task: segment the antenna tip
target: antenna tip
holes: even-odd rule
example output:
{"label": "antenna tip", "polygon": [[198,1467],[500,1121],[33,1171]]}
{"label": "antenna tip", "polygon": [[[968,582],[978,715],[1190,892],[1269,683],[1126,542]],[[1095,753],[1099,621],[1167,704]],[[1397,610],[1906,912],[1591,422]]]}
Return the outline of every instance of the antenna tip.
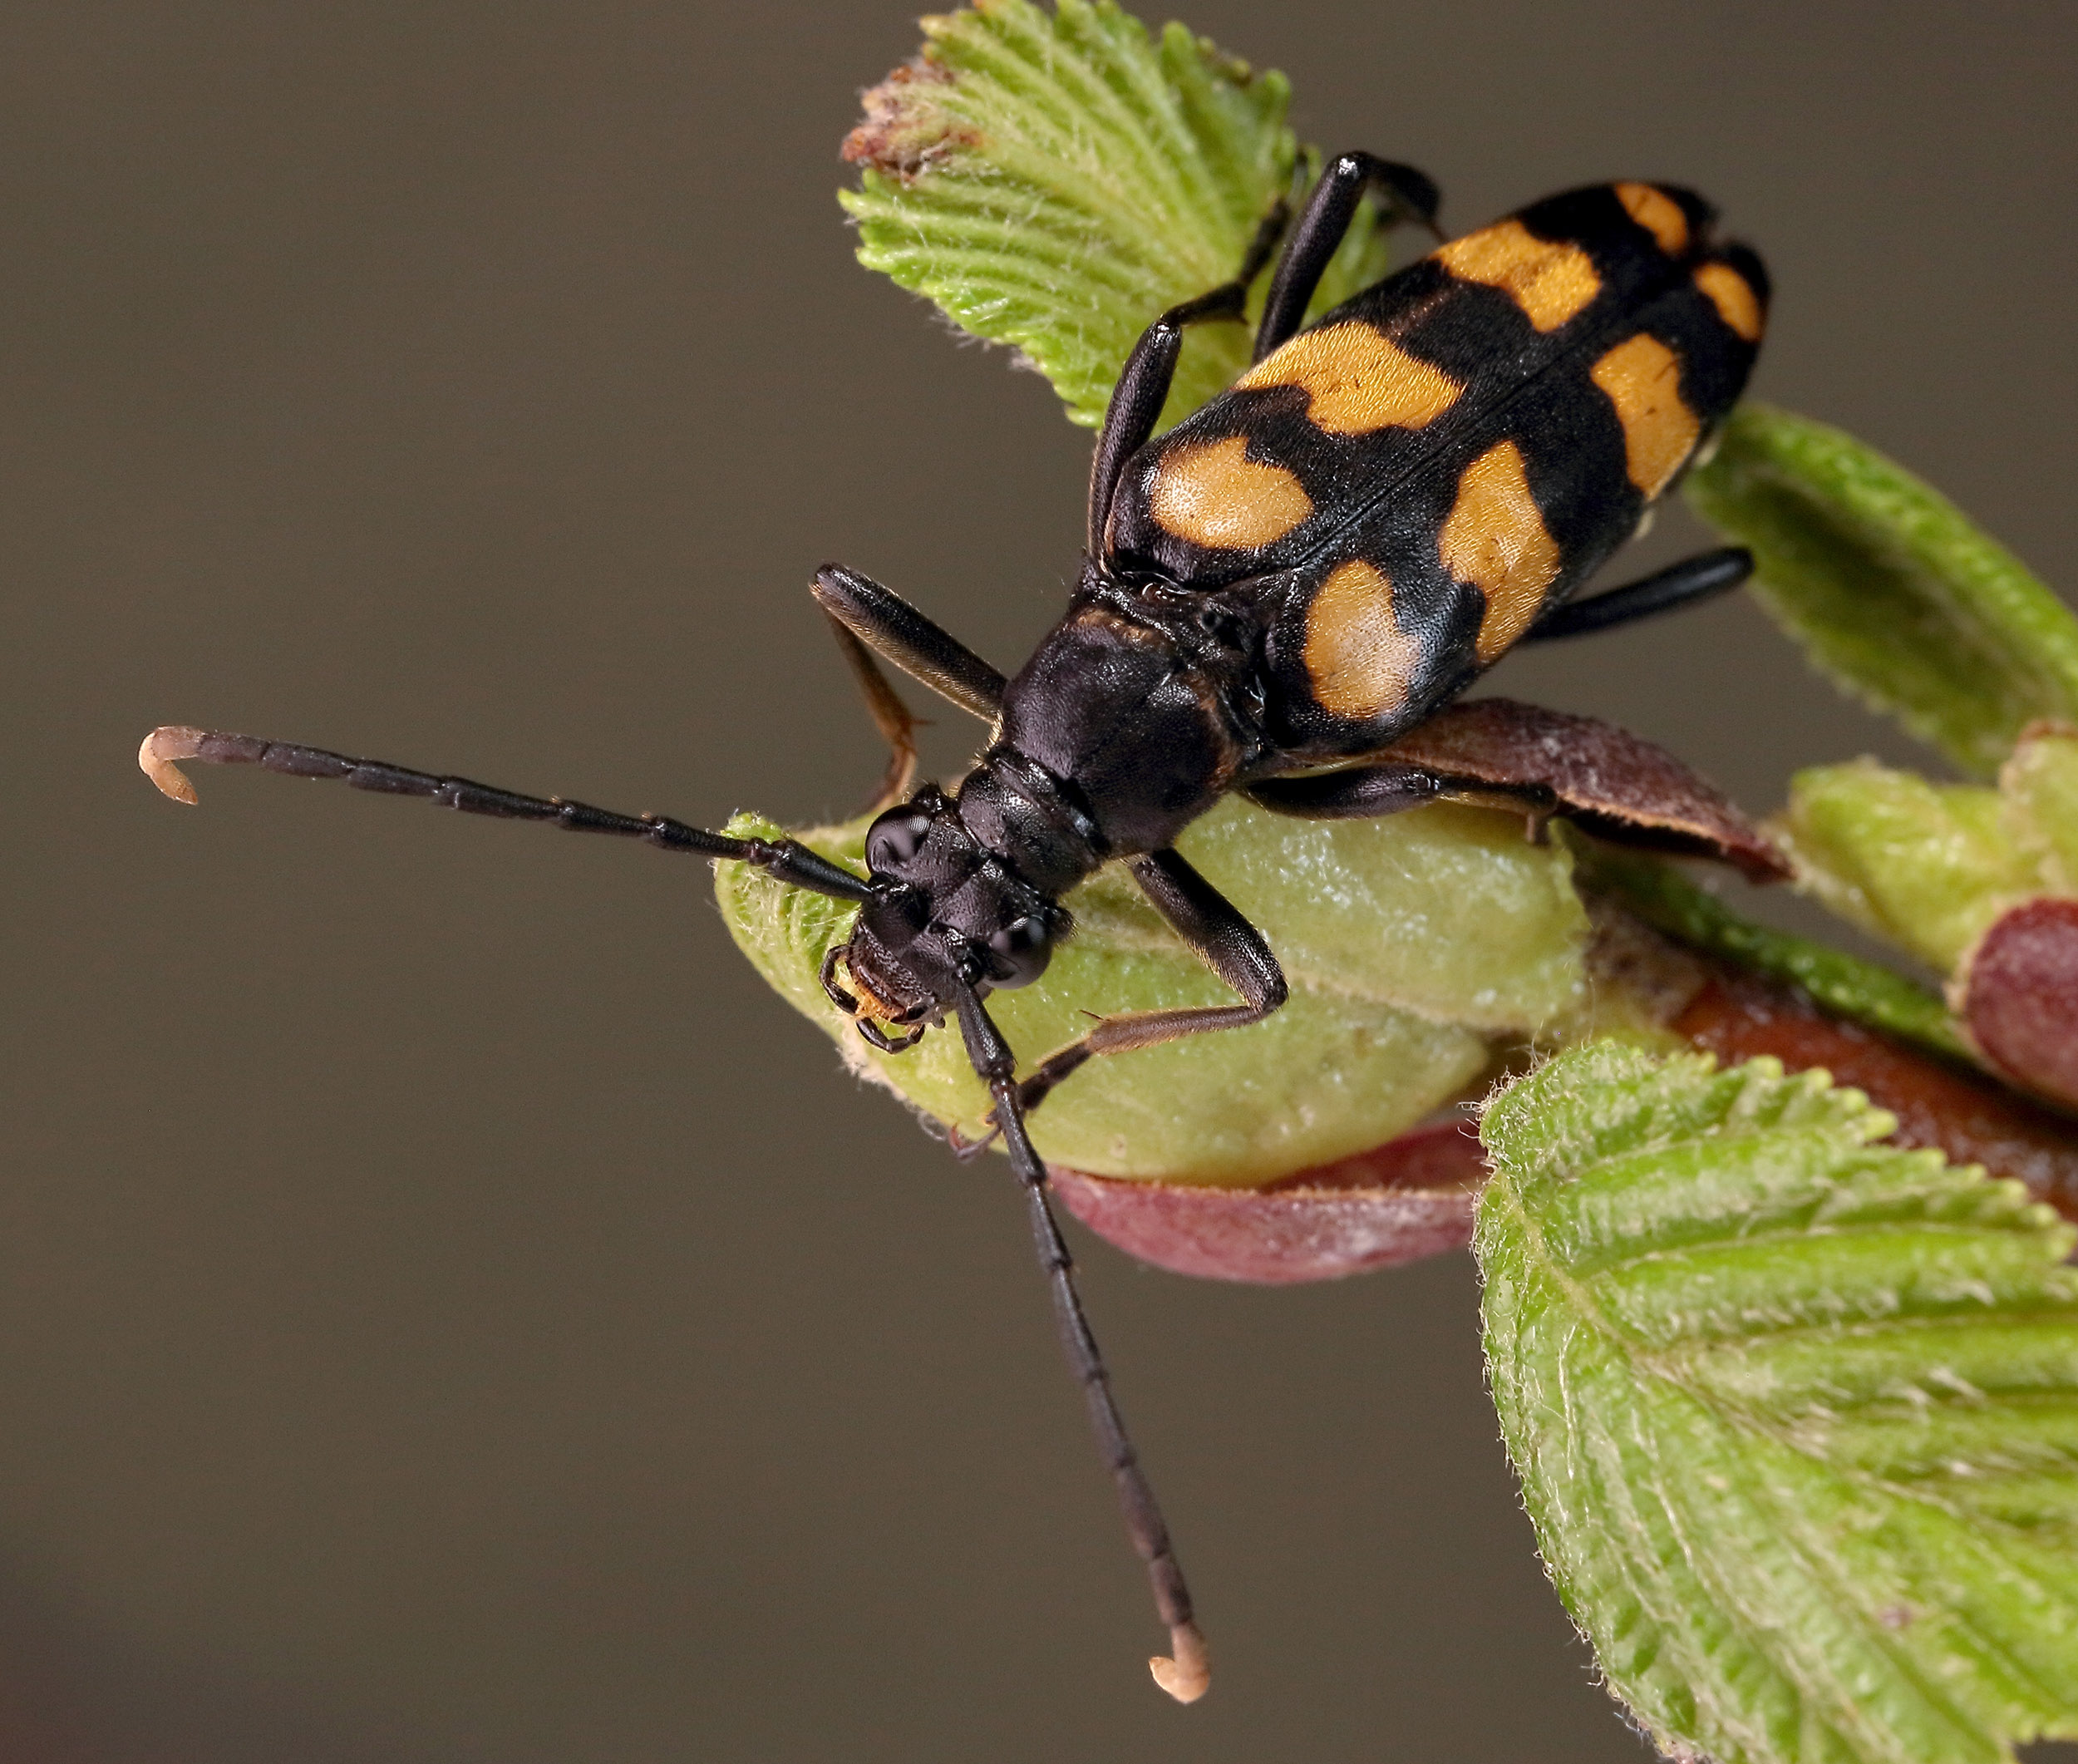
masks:
{"label": "antenna tip", "polygon": [[1204,1637],[1194,1624],[1188,1622],[1173,1626],[1169,1633],[1174,1658],[1155,1656],[1149,1663],[1151,1674],[1160,1688],[1180,1703],[1192,1703],[1205,1695],[1211,1683],[1209,1653]]}
{"label": "antenna tip", "polygon": [[199,800],[194,786],[173,762],[196,756],[206,732],[184,726],[165,726],[154,730],[143,740],[138,752],[138,764],[156,787],[170,799],[192,806]]}

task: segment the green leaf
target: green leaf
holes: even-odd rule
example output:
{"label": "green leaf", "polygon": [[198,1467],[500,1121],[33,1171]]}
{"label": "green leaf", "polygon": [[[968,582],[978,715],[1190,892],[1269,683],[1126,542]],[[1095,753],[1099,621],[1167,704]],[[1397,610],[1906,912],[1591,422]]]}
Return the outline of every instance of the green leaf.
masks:
{"label": "green leaf", "polygon": [[1705,1754],[1723,1764],[1988,1764],[2009,1755],[2005,1742],[2078,1734],[2078,1277],[2061,1264],[2076,1234],[2013,1185],[1874,1143],[1891,1125],[1857,1094],[1759,1060],[1731,1072],[1604,1045],[1564,1054],[1501,1094],[1482,1130],[1495,1170],[1477,1216],[1486,1346],[1503,1431],[1558,1590],[1595,1646],[1608,1682],[1670,1756]]}
{"label": "green leaf", "polygon": [[1757,554],[1756,596],[1834,680],[1972,772],[1994,773],[2031,720],[2078,720],[2078,618],[2020,563],[1929,486],[1844,432],[1765,405],[1746,403],[1734,412],[1714,459],[1690,475],[1686,492],[1699,514]]}
{"label": "green leaf", "polygon": [[[1256,71],[1175,22],[1155,42],[1140,22],[1108,0],[1062,0],[1052,14],[1026,0],[982,0],[981,4],[923,21],[923,57],[867,96],[867,119],[846,145],[846,155],[865,166],[861,187],[839,196],[858,224],[859,261],[933,301],[963,330],[1015,347],[1051,381],[1077,423],[1097,426],[1115,378],[1139,333],[1163,309],[1234,276],[1258,222],[1292,186],[1302,155],[1285,121],[1290,88],[1281,73]],[[1188,342],[1165,418],[1171,423],[1227,386],[1248,363],[1248,335],[1239,324],[1199,327]],[[1384,251],[1367,210],[1337,258],[1314,310],[1325,310],[1383,273]]]}
{"label": "green leaf", "polygon": [[[1091,1173],[1213,1184],[1253,1185],[1381,1144],[1466,1091],[1489,1068],[1494,1047],[1571,1021],[1583,1011],[1587,924],[1562,847],[1528,845],[1518,816],[1443,804],[1376,822],[1311,823],[1269,815],[1231,798],[1186,832],[1181,849],[1264,932],[1293,984],[1291,1002],[1263,1025],[1091,1062],[1032,1121],[1041,1155]],[[1086,1030],[1090,1013],[1229,1002],[1230,996],[1147,906],[1129,877],[1113,867],[1067,899],[1079,925],[1037,985],[992,996],[990,1007],[1027,1066]],[[956,1032],[933,1032],[916,1050],[890,1057],[868,1048],[822,994],[817,978],[825,952],[849,933],[850,908],[779,885],[746,866],[721,865],[716,889],[731,934],[773,985],[836,1040],[849,1061],[927,1113],[977,1136],[989,1101],[971,1074]],[[799,835],[820,851],[856,863],[864,825]],[[771,836],[775,829],[746,818],[731,830]]]}
{"label": "green leaf", "polygon": [[1869,760],[1804,771],[1793,780],[1790,804],[1770,829],[1796,865],[1799,884],[1842,916],[1899,945],[1944,974],[1952,970],[1977,938],[2005,911],[2034,895],[2070,892],[2070,856],[2078,853],[2078,739],[2044,731],[2023,742],[2002,772],[2001,788],[1938,785]]}
{"label": "green leaf", "polygon": [[1647,923],[1692,947],[1731,958],[1750,970],[1790,982],[1834,1014],[1957,1058],[1974,1059],[1973,1051],[1939,997],[1890,969],[1815,942],[1747,920],[1667,863],[1599,845],[1590,850],[1586,880],[1593,888],[1608,892]]}
{"label": "green leaf", "polygon": [[2005,805],[2005,825],[2014,843],[2036,862],[2045,892],[2078,895],[2078,731],[2044,724],[2029,731],[2001,771],[2000,786]]}

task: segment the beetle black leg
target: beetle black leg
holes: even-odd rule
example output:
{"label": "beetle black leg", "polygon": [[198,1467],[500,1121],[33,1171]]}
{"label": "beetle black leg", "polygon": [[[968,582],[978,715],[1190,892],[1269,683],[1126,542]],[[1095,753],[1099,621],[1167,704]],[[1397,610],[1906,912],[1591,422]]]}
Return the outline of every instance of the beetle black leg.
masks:
{"label": "beetle black leg", "polygon": [[1259,225],[1236,278],[1203,295],[1165,311],[1141,335],[1127,359],[1111,395],[1093,460],[1088,506],[1086,544],[1089,556],[1098,556],[1103,546],[1103,530],[1120,471],[1128,459],[1150,438],[1169,395],[1186,328],[1199,323],[1243,318],[1248,289],[1268,262],[1289,217],[1288,206],[1281,198]]}
{"label": "beetle black leg", "polygon": [[873,815],[907,798],[918,760],[913,733],[920,721],[913,715],[879,666],[871,652],[848,627],[832,615],[827,615],[835,638],[859,687],[878,731],[889,747],[889,761],[880,784],[863,812]]}
{"label": "beetle black leg", "polygon": [[750,863],[789,884],[841,899],[863,902],[872,895],[866,881],[790,838],[779,841],[736,838],[652,815],[630,816],[558,798],[541,798],[311,747],[185,727],[165,727],[148,736],[140,749],[140,765],[164,794],[190,805],[197,800],[192,784],[179,769],[179,762],[258,766],[266,770],[312,780],[341,779],[354,788],[416,797],[462,812],[554,824],[566,830],[634,838],[663,850]]}
{"label": "beetle black leg", "polygon": [[1258,805],[1273,812],[1307,820],[1376,819],[1437,800],[1447,792],[1446,781],[1423,770],[1396,761],[1328,772],[1267,780],[1248,787],[1243,792]]}
{"label": "beetle black leg", "polygon": [[1544,842],[1546,825],[1558,807],[1558,794],[1548,785],[1532,782],[1503,785],[1487,780],[1435,772],[1403,762],[1389,761],[1336,771],[1270,780],[1248,787],[1243,793],[1258,805],[1273,812],[1307,820],[1376,819],[1442,799],[1524,814],[1529,836],[1534,844]]}
{"label": "beetle black leg", "polygon": [[1020,1107],[1027,1112],[1037,1107],[1051,1090],[1092,1057],[1153,1047],[1194,1034],[1248,1026],[1276,1011],[1288,998],[1288,984],[1273,953],[1253,925],[1175,851],[1171,849],[1134,860],[1129,866],[1151,903],[1196,954],[1245,1002],[1235,1005],[1190,1007],[1130,1013],[1101,1019],[1085,1037],[1042,1061],[1018,1087]]}
{"label": "beetle black leg", "polygon": [[1388,221],[1413,220],[1441,239],[1435,219],[1440,196],[1435,184],[1420,170],[1361,151],[1341,155],[1320,178],[1292,233],[1272,282],[1256,338],[1253,359],[1258,362],[1298,333],[1320,281],[1353,220],[1360,200],[1368,189],[1381,190],[1389,200]]}
{"label": "beetle black leg", "polygon": [[1179,1702],[1194,1702],[1210,1687],[1209,1659],[1204,1638],[1194,1622],[1192,1601],[1151,1485],[1142,1470],[1110,1389],[1108,1372],[1083,1309],[1073,1276],[1073,1260],[1046,1196],[1046,1171],[1027,1132],[1015,1072],[1016,1057],[973,991],[966,990],[956,1003],[960,1026],[972,1066],[992,1092],[1014,1174],[1024,1190],[1037,1252],[1049,1284],[1064,1351],[1085,1397],[1101,1456],[1113,1477],[1131,1543],[1146,1566],[1159,1615],[1169,1631],[1174,1658],[1156,1657],[1149,1663],[1157,1683]]}
{"label": "beetle black leg", "polygon": [[999,712],[1006,677],[894,593],[859,573],[832,563],[817,571],[811,589],[824,610],[863,643],[953,703],[987,722],[992,722]]}
{"label": "beetle black leg", "polygon": [[1736,587],[1749,578],[1755,565],[1752,553],[1742,547],[1717,549],[1686,559],[1632,584],[1598,594],[1581,601],[1561,604],[1540,617],[1519,641],[1534,643],[1594,633],[1677,608],[1695,604]]}

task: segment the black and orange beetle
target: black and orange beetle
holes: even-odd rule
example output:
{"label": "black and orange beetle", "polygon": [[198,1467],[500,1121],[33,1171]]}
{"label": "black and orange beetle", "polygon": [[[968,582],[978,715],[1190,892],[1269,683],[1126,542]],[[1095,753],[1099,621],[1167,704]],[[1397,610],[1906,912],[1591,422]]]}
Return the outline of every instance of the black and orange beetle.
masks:
{"label": "black and orange beetle", "polygon": [[[995,1103],[994,1118],[1024,1192],[1068,1348],[1174,1651],[1153,1664],[1164,1688],[1188,1702],[1209,1684],[1206,1651],[1154,1495],[1129,1443],[1078,1299],[1025,1118],[1085,1060],[1260,1020],[1285,1001],[1286,983],[1265,940],[1174,848],[1179,832],[1229,791],[1283,815],[1376,816],[1454,793],[1494,799],[1494,783],[1383,756],[1515,643],[1594,632],[1732,587],[1751,567],[1745,551],[1717,549],[1578,604],[1570,597],[1639,524],[1733,407],[1755,358],[1768,296],[1765,269],[1751,250],[1712,242],[1711,208],[1686,190],[1632,181],[1568,191],[1446,244],[1302,330],[1306,308],[1366,192],[1435,235],[1436,186],[1415,169],[1352,152],[1333,162],[1291,227],[1261,317],[1252,368],[1230,389],[1159,440],[1150,440],[1189,325],[1242,318],[1247,291],[1288,229],[1283,204],[1265,221],[1235,279],[1158,318],[1124,364],[1094,456],[1085,563],[1066,613],[1015,678],[1007,678],[890,592],[848,569],[825,567],[813,584],[894,755],[860,877],[791,840],[759,841],[251,737],[168,727],[147,737],[140,760],[168,794],[195,800],[175,761],[241,763],[758,865],[781,881],[859,904],[854,929],[824,965],[824,988],[877,1047],[899,1051],[951,1018]],[[1110,860],[1126,863],[1158,911],[1238,995],[1238,1003],[1110,1018],[1023,1076],[983,1003],[992,989],[1030,983],[1071,929],[1062,896]],[[874,658],[879,656],[991,725],[989,743],[955,790],[910,789],[912,722]],[[1534,779],[1512,788],[1531,806],[1550,796]]]}

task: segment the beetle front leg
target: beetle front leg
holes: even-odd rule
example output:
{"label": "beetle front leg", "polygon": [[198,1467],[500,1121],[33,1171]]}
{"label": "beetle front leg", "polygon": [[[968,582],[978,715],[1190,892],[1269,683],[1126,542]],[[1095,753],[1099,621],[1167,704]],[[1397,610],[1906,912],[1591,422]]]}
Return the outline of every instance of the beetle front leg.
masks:
{"label": "beetle front leg", "polygon": [[877,731],[888,745],[890,756],[881,782],[862,812],[872,815],[907,798],[919,759],[913,733],[919,721],[914,717],[875,661],[872,652],[841,620],[826,613],[835,638],[859,687]]}
{"label": "beetle front leg", "polygon": [[810,589],[827,618],[877,729],[889,746],[889,763],[868,812],[876,812],[906,797],[918,761],[913,732],[918,723],[874,659],[876,652],[956,705],[992,722],[1000,707],[1005,677],[895,594],[856,572],[830,564],[819,571]]}
{"label": "beetle front leg", "polygon": [[986,722],[992,722],[1000,710],[1007,677],[895,594],[858,572],[832,563],[818,569],[810,589],[825,613],[874,651],[953,704]]}
{"label": "beetle front leg", "polygon": [[1264,1019],[1284,1003],[1289,991],[1281,967],[1259,932],[1178,853],[1170,849],[1132,860],[1129,866],[1150,902],[1194,953],[1245,1002],[1235,1005],[1192,1007],[1130,1013],[1103,1018],[1081,1039],[1043,1060],[1017,1087],[1021,1107],[1028,1114],[1060,1083],[1092,1057],[1150,1047],[1194,1034],[1245,1027]]}

